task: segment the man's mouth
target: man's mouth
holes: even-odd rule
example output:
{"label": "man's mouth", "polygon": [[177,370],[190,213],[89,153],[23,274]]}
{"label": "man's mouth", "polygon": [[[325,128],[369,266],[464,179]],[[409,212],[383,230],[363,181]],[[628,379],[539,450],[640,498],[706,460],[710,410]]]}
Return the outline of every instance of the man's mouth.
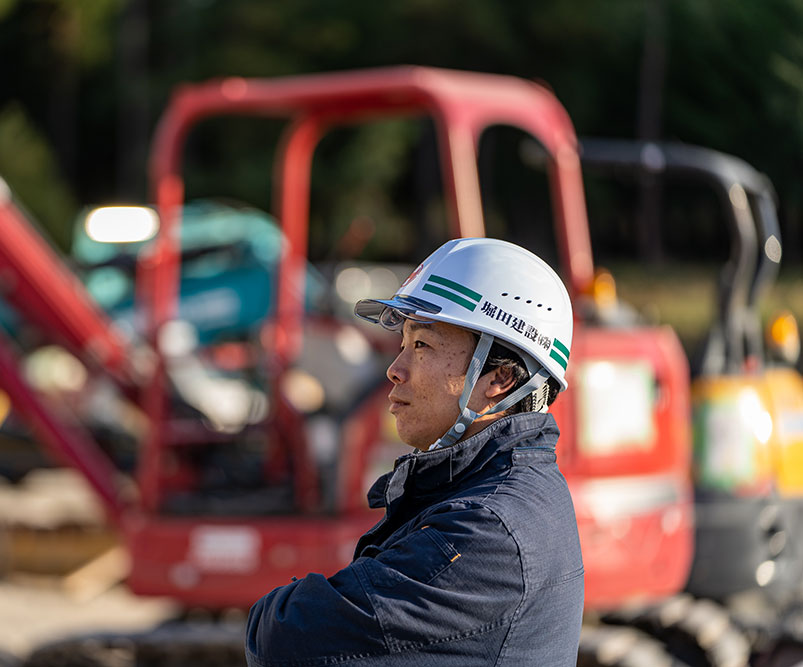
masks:
{"label": "man's mouth", "polygon": [[398,410],[410,404],[392,395],[389,395],[388,398],[390,402],[389,411],[391,414],[395,414]]}

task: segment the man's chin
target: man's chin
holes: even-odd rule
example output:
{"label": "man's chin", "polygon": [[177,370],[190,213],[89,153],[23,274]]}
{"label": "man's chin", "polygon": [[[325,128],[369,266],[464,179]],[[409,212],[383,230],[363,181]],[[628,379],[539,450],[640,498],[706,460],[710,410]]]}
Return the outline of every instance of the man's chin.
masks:
{"label": "man's chin", "polygon": [[420,435],[406,432],[402,426],[401,428],[397,420],[397,431],[400,441],[413,448],[418,449],[423,451],[427,450],[431,443],[425,442],[426,438],[422,438]]}

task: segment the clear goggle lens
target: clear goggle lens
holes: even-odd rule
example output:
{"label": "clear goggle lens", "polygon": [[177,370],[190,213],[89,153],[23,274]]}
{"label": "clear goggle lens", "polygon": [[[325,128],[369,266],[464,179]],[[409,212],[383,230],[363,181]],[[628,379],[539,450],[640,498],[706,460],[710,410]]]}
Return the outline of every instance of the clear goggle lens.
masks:
{"label": "clear goggle lens", "polygon": [[423,324],[431,324],[436,321],[421,317],[413,313],[405,313],[395,308],[386,307],[379,316],[378,322],[384,328],[390,331],[400,332],[406,319]]}

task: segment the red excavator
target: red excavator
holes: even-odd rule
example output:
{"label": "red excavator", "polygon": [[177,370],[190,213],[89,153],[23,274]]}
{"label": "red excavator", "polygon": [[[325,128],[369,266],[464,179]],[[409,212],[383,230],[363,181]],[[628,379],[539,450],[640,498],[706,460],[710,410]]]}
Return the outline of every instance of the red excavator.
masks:
{"label": "red excavator", "polygon": [[[77,409],[42,395],[22,373],[20,345],[0,335],[0,385],[41,442],[58,457],[79,469],[104,503],[133,558],[128,584],[139,595],[168,595],[188,606],[212,609],[245,608],[266,591],[312,571],[330,574],[348,562],[358,535],[379,518],[368,510],[363,497],[368,474],[389,439],[384,427],[387,389],[380,364],[327,434],[332,466],[323,469],[314,422],[294,398],[303,359],[328,343],[321,359],[359,347],[381,362],[388,340],[368,338],[350,318],[330,313],[308,313],[304,307],[304,278],[308,260],[311,169],[317,144],[333,128],[390,117],[431,118],[450,237],[493,234],[496,218],[486,221],[479,151],[491,131],[500,127],[533,139],[546,183],[550,216],[519,214],[521,239],[541,256],[553,256],[574,301],[577,314],[568,389],[553,407],[562,432],[558,460],[573,494],[585,560],[587,621],[578,662],[585,665],[674,664],[672,641],[600,622],[601,614],[650,601],[668,601],[684,589],[692,559],[694,530],[688,362],[674,332],[665,327],[609,326],[601,316],[606,290],[594,272],[577,141],[569,117],[550,91],[537,84],[511,77],[414,67],[403,67],[264,80],[231,78],[180,87],[156,128],[149,177],[160,220],[160,233],[138,260],[137,294],[146,325],[142,339],[125,339],[6,196],[0,210],[6,232],[0,239],[3,297],[48,340],[72,353],[117,401],[145,416],[134,472],[123,475]],[[285,118],[273,179],[276,209],[286,243],[279,262],[277,306],[253,339],[237,341],[237,378],[215,361],[222,357],[193,343],[192,332],[177,318],[182,255],[178,235],[184,201],[184,159],[187,142],[197,124],[217,116]],[[165,664],[178,655],[203,655],[204,664],[234,664],[238,636],[207,628],[199,634],[182,626],[134,637],[93,637],[89,644],[75,638],[37,650],[29,665],[60,665],[90,649],[96,664],[109,664],[126,650],[134,664]],[[234,379],[247,416],[232,423],[214,419],[187,396],[195,386],[215,391]],[[424,255],[445,240],[422,233],[430,246],[419,249]],[[525,240],[555,237],[555,249],[545,248]],[[729,664],[746,664],[746,653]]]}

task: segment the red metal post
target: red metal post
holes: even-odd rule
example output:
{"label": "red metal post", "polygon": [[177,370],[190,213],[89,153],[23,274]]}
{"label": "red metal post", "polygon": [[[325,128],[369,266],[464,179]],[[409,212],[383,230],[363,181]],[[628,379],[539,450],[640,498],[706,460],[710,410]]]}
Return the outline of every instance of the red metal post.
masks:
{"label": "red metal post", "polygon": [[108,513],[114,520],[119,520],[126,506],[121,496],[118,484],[118,472],[91,437],[80,425],[59,412],[45,401],[25,380],[21,370],[17,365],[14,345],[0,329],[0,386],[10,397],[14,407],[32,428],[39,439],[50,451],[54,457],[79,470],[104,503]]}
{"label": "red metal post", "polygon": [[5,183],[0,178],[0,222],[2,226],[0,237],[0,287],[4,298],[16,308],[19,313],[36,325],[52,340],[66,346],[75,354],[90,364],[101,369],[123,384],[133,384],[138,374],[134,367],[132,351],[122,334],[106,315],[100,310],[79,280],[66,266],[13,201]]}
{"label": "red metal post", "polygon": [[275,330],[274,350],[281,368],[298,354],[302,340],[301,321],[303,316],[308,239],[310,179],[314,149],[321,135],[321,122],[317,116],[306,116],[296,120],[287,130],[283,138],[275,173],[279,175],[276,186],[278,197],[278,216],[286,244],[282,250],[278,274],[277,324]]}

